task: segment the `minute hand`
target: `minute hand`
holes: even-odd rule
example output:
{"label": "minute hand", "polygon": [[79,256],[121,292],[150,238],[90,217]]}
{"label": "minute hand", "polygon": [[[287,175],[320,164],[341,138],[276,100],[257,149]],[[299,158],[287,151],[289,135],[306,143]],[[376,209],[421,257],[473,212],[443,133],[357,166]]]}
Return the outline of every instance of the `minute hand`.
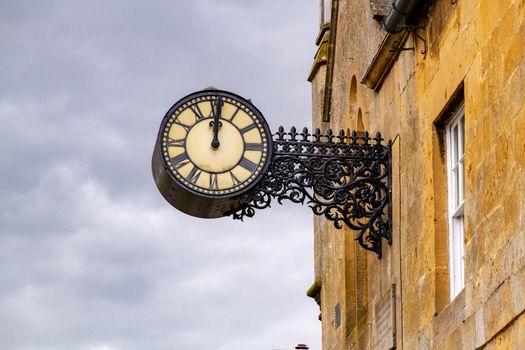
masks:
{"label": "minute hand", "polygon": [[214,112],[213,130],[213,139],[211,143],[211,147],[215,149],[219,148],[220,144],[218,137],[218,133],[219,129],[222,125],[222,124],[219,120],[221,116],[221,111],[223,103],[222,98],[223,97],[219,96],[216,103],[217,109],[215,113]]}

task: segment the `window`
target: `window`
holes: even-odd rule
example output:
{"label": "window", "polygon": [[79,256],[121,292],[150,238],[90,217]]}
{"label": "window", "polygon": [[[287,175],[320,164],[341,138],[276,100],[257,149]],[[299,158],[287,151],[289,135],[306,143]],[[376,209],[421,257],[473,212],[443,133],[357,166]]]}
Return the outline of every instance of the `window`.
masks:
{"label": "window", "polygon": [[446,126],[447,158],[448,200],[449,251],[450,292],[452,300],[459,294],[464,287],[464,272],[465,268],[464,245],[464,138],[464,121],[465,117],[463,104],[461,104],[451,120]]}

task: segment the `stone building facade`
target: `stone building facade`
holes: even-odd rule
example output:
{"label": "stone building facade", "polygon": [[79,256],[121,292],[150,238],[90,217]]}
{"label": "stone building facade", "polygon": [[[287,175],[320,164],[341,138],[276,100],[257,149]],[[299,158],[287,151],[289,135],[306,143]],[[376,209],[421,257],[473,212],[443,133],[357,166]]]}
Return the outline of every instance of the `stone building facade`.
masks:
{"label": "stone building facade", "polygon": [[525,0],[452,0],[412,1],[416,5],[403,19],[398,33],[388,33],[381,24],[392,12],[392,0],[321,0],[323,14],[317,40],[318,50],[308,79],[312,85],[314,127],[376,132],[393,141],[392,155],[393,243],[384,245],[382,259],[355,244],[355,233],[348,229],[338,230],[319,216],[314,219],[315,281],[308,293],[321,307],[323,350],[370,349],[525,349]]}

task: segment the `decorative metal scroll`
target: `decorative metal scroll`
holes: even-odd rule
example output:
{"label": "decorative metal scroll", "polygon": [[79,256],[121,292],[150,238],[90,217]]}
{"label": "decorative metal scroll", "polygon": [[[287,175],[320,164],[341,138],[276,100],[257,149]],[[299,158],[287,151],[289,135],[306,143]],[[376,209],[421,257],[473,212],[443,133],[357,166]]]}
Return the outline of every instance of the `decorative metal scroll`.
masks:
{"label": "decorative metal scroll", "polygon": [[242,220],[255,214],[255,209],[269,208],[273,198],[280,204],[286,199],[295,203],[308,204],[316,215],[322,215],[328,220],[332,221],[338,230],[345,225],[356,232],[356,239],[363,248],[375,252],[381,259],[382,253],[382,238],[391,244],[391,142],[384,144],[379,132],[373,139],[367,132],[347,135],[341,130],[337,136],[330,129],[325,136],[318,129],[311,135],[305,127],[302,133],[297,133],[294,127],[286,133],[281,126],[273,137],[273,157],[267,172],[261,181],[241,199],[243,206],[232,214],[233,218]]}

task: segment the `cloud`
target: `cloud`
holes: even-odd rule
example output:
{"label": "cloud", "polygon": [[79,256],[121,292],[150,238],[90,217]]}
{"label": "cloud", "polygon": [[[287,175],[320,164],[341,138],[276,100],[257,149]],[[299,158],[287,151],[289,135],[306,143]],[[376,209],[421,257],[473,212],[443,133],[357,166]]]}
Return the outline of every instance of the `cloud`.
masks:
{"label": "cloud", "polygon": [[299,1],[198,1],[31,2],[12,2],[0,4],[0,39],[4,53],[0,66],[0,162],[0,332],[0,349],[51,349],[127,349],[253,349],[290,348],[301,341],[320,349],[320,330],[316,305],[303,295],[313,276],[311,213],[308,209],[290,205],[265,210],[243,223],[229,219],[205,220],[185,216],[169,206],[157,191],[150,174],[150,159],[156,132],[165,111],[181,96],[211,84],[252,98],[274,128],[280,124],[301,126],[310,124],[309,86],[305,80],[314,51],[316,6]]}
{"label": "cloud", "polygon": [[113,347],[109,345],[105,344],[101,344],[103,345],[88,346],[90,347],[85,348],[85,350],[119,350],[119,348]]}

